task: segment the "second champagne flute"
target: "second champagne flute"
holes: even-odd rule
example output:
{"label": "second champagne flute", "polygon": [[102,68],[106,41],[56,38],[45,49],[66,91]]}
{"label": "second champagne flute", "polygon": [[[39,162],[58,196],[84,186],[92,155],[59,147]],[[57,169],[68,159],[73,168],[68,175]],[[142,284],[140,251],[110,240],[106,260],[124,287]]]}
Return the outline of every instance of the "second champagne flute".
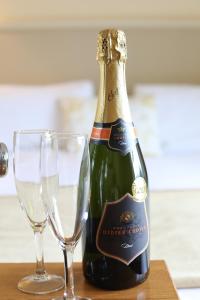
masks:
{"label": "second champagne flute", "polygon": [[18,289],[24,292],[34,294],[44,294],[59,290],[64,286],[64,279],[60,276],[47,274],[44,266],[43,255],[42,235],[47,222],[47,216],[42,204],[41,195],[41,190],[42,184],[41,180],[40,165],[41,159],[40,153],[42,137],[44,131],[29,131],[18,131],[14,133],[14,173],[17,192],[20,203],[33,230],[34,234],[37,261],[35,273],[32,275],[27,276],[20,280],[18,284]]}
{"label": "second champagne flute", "polygon": [[[73,262],[73,252],[82,232],[82,230],[88,216],[88,205],[90,181],[90,166],[89,151],[87,137],[83,135],[62,133],[52,133],[45,136],[42,144],[41,155],[41,168],[43,176],[43,185],[42,189],[44,206],[49,216],[49,222],[51,229],[59,243],[64,255],[64,260],[66,285],[63,297],[54,299],[55,300],[91,300],[87,298],[74,295],[74,279],[72,266]],[[67,280],[67,270],[68,272],[68,283]]]}

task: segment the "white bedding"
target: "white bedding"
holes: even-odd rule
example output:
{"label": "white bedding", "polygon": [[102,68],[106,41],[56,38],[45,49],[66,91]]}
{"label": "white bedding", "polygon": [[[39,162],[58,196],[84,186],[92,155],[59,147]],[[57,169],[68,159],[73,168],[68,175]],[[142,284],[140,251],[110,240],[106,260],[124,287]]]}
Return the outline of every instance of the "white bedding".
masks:
{"label": "white bedding", "polygon": [[181,154],[179,155],[168,155],[157,157],[149,157],[145,159],[147,167],[149,178],[150,190],[173,190],[200,189],[200,154]]}
{"label": "white bedding", "polygon": [[[149,176],[150,189],[154,191],[159,190],[173,190],[200,189],[200,154],[186,155],[177,155],[152,157],[148,157],[145,159]],[[0,179],[0,195],[15,195],[16,191],[14,182],[12,162],[12,155],[10,155],[9,171],[7,176]],[[71,169],[73,170],[73,166]]]}
{"label": "white bedding", "polygon": [[179,289],[178,292],[180,299],[181,300],[199,300],[200,298],[200,288],[194,288],[190,289]]}
{"label": "white bedding", "polygon": [[9,195],[16,195],[16,191],[14,179],[13,170],[13,158],[11,152],[9,155],[9,166],[7,175],[5,177],[1,177],[0,180],[0,196]]}

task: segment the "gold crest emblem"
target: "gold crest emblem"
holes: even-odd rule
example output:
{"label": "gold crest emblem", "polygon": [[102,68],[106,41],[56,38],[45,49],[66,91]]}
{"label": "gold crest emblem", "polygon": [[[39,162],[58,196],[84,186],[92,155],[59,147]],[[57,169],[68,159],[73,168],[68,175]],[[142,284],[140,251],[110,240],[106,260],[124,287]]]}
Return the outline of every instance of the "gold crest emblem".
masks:
{"label": "gold crest emblem", "polygon": [[145,200],[147,196],[147,186],[146,182],[143,177],[139,177],[135,179],[132,185],[132,189],[133,197],[139,202],[141,202]]}
{"label": "gold crest emblem", "polygon": [[121,214],[120,218],[120,222],[123,223],[128,224],[132,222],[135,216],[133,212],[131,211],[125,211]]}

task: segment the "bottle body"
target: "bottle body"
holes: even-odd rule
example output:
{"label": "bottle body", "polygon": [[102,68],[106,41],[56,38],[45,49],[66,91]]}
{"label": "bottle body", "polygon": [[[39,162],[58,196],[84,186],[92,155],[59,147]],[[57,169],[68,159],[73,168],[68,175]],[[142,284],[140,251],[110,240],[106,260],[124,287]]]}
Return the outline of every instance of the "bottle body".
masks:
{"label": "bottle body", "polygon": [[[132,184],[136,178],[140,177],[144,178],[146,182],[148,182],[145,168],[138,142],[135,146],[134,155],[137,155],[137,161],[135,160],[136,167],[132,158],[132,154],[130,153],[123,157],[117,152],[110,152],[106,146],[90,144],[91,162],[92,167],[91,171],[91,175],[94,179],[91,183],[91,194],[89,214],[84,234],[84,248],[83,267],[85,277],[93,284],[102,288],[109,289],[119,289],[128,288],[138,284],[144,281],[148,275],[149,267],[149,245],[134,261],[127,265],[120,261],[104,255],[97,249],[96,242],[97,231],[102,215],[105,203],[105,199],[112,199],[114,201],[119,199],[128,193],[132,194]],[[148,212],[148,198],[146,198],[145,203]],[[138,163],[140,160],[140,166]]]}
{"label": "bottle body", "polygon": [[108,63],[100,62],[100,82],[99,99],[95,121],[90,141],[91,175],[91,192],[89,208],[89,214],[85,229],[83,233],[83,269],[85,277],[93,284],[99,287],[112,290],[129,288],[142,282],[147,278],[149,270],[149,206],[148,183],[147,173],[144,161],[131,119],[126,91],[125,76],[125,67],[124,62],[112,60]]}

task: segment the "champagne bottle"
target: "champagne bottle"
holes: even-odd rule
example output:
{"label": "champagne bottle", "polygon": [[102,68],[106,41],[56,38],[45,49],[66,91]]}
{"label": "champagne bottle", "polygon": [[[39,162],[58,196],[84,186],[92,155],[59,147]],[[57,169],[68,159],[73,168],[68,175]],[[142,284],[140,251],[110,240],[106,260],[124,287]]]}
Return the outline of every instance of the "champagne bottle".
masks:
{"label": "champagne bottle", "polygon": [[111,290],[129,288],[142,282],[147,278],[149,271],[149,217],[148,184],[147,172],[142,154],[131,118],[126,88],[125,71],[125,64],[127,57],[126,37],[123,31],[112,29],[100,31],[98,38],[97,59],[100,66],[100,82],[98,102],[95,120],[90,139],[91,173],[91,191],[88,218],[83,236],[83,268],[84,276],[93,284],[102,288]]}

